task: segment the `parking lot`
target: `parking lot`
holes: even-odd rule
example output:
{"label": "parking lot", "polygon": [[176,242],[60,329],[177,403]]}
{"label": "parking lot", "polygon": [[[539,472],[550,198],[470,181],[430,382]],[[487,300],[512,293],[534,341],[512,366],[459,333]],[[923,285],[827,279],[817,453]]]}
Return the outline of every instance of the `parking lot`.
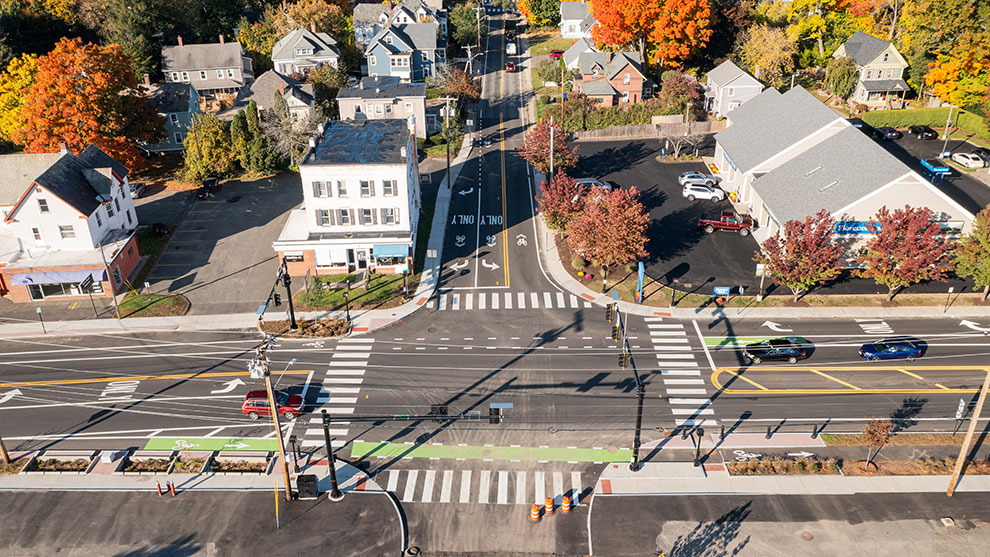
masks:
{"label": "parking lot", "polygon": [[[649,276],[666,284],[676,278],[681,290],[710,293],[713,286],[743,287],[750,292],[759,286],[753,258],[759,247],[752,236],[743,237],[733,232],[716,232],[707,236],[697,225],[699,218],[715,216],[722,210],[731,210],[730,202],[690,201],[683,198],[677,175],[688,170],[707,171],[702,163],[662,163],[655,160],[661,150],[659,140],[577,142],[578,166],[571,173],[576,177],[593,177],[610,181],[624,188],[635,186],[641,193],[640,199],[650,214],[647,249],[650,255],[643,261]],[[953,175],[945,178],[938,187],[974,214],[990,203],[990,187],[975,178],[972,173],[961,173],[954,169]],[[919,158],[933,158],[941,150],[942,140],[921,141],[913,137],[905,137],[899,140],[882,142],[883,146],[915,170],[921,171]],[[886,293],[886,287],[879,287],[871,280],[844,277],[826,288],[827,293]],[[952,285],[958,293],[962,287],[972,288],[971,283],[954,280],[911,286],[910,292],[943,292]],[[959,141],[950,141],[949,150],[958,147]],[[774,294],[789,294],[787,290],[778,288]],[[895,198],[889,205],[897,206]]]}

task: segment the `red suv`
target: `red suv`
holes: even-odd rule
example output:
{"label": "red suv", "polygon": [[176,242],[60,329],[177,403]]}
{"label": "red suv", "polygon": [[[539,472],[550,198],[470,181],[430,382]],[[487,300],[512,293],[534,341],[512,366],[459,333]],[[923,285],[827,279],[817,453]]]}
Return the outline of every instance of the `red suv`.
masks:
{"label": "red suv", "polygon": [[505,67],[505,71],[508,72],[514,72],[516,68],[515,64],[512,62],[506,62]]}
{"label": "red suv", "polygon": [[551,50],[548,56],[552,59],[559,59],[563,56],[564,52],[563,50]]}
{"label": "red suv", "polygon": [[[273,391],[277,410],[282,417],[291,420],[302,414],[305,406],[305,402],[302,396],[281,391]],[[257,419],[262,416],[271,416],[266,390],[258,390],[248,392],[242,405],[242,413],[253,419]]]}

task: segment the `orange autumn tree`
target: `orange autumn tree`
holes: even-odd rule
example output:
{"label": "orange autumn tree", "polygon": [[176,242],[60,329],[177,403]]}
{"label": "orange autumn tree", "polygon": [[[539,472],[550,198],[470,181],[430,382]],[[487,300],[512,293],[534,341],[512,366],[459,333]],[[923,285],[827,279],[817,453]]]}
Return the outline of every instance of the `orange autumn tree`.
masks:
{"label": "orange autumn tree", "polygon": [[687,57],[692,50],[706,45],[711,35],[711,5],[709,0],[595,0],[592,4],[593,15],[600,24],[592,29],[593,40],[615,48],[637,48],[643,60],[656,61],[661,69],[676,65]]}
{"label": "orange autumn tree", "polygon": [[128,57],[117,44],[98,46],[80,40],[63,38],[48,54],[38,58],[34,84],[28,93],[20,115],[23,125],[16,133],[15,141],[23,143],[26,151],[34,153],[57,151],[63,141],[73,152],[80,152],[91,143],[98,146],[119,162],[132,169],[141,169],[145,163],[136,146],[136,142],[155,143],[164,136],[164,121],[148,104],[144,87],[139,84]]}

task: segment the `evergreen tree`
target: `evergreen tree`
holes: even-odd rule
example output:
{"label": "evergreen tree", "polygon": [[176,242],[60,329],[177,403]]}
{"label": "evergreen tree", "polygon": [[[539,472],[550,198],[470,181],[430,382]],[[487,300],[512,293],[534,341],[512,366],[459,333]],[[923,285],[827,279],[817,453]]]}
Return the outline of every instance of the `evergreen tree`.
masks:
{"label": "evergreen tree", "polygon": [[244,109],[238,111],[231,123],[231,143],[232,150],[238,161],[243,169],[249,168],[248,155],[248,138],[247,119]]}

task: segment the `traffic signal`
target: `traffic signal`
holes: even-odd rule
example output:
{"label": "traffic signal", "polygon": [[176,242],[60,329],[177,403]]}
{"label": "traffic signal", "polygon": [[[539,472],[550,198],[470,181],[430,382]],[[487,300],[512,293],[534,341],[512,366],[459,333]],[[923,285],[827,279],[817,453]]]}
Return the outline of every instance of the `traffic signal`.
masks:
{"label": "traffic signal", "polygon": [[618,322],[616,322],[613,328],[613,340],[618,341],[619,339],[620,326]]}
{"label": "traffic signal", "polygon": [[618,366],[623,369],[627,366],[626,365],[627,354],[624,349],[620,354],[618,361]]}
{"label": "traffic signal", "polygon": [[501,408],[490,408],[489,415],[489,422],[492,424],[498,424],[501,422],[502,418]]}
{"label": "traffic signal", "polygon": [[286,272],[287,273],[283,273],[282,277],[283,285],[287,288],[291,286],[291,280],[290,275]]}
{"label": "traffic signal", "polygon": [[273,293],[273,298],[274,304],[276,307],[281,305],[281,295],[277,293]]}
{"label": "traffic signal", "polygon": [[606,309],[605,316],[607,321],[610,322],[612,321],[612,312],[613,308],[611,303],[610,303],[606,305]]}

